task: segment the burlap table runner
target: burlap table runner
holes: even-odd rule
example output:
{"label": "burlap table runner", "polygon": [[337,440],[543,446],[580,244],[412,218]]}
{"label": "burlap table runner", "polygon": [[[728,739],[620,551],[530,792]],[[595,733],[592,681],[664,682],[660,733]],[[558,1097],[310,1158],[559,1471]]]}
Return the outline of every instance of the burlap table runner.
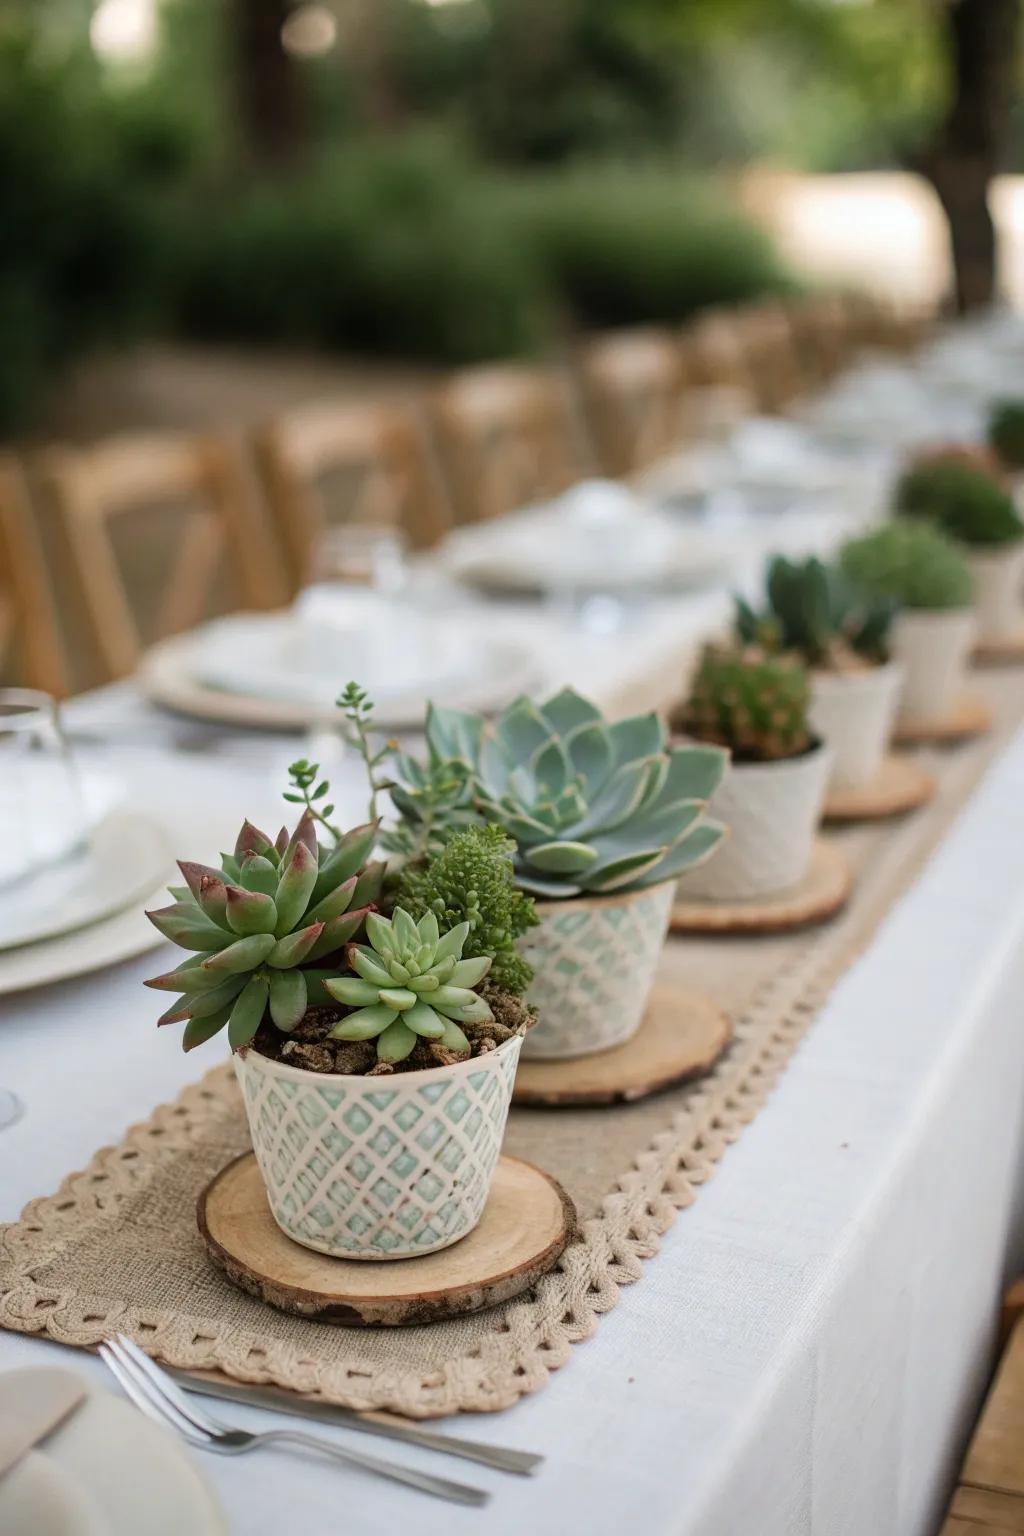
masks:
{"label": "burlap table runner", "polygon": [[940,782],[935,802],[900,822],[873,824],[835,834],[859,873],[854,897],[843,915],[821,929],[768,939],[691,939],[669,941],[662,976],[716,997],[736,1022],[733,1045],[707,1079],[629,1106],[588,1110],[513,1110],[505,1147],[551,1171],[575,1198],[583,1219],[581,1237],[528,1296],[474,1317],[408,1329],[356,1330],[308,1322],[281,1314],[235,1290],[209,1262],[196,1234],[196,1194],[216,1171],[248,1146],[247,1128],[232,1074],[224,1064],[127,1134],[120,1146],[99,1151],[86,1171],[68,1176],[56,1195],[31,1201],[19,1222],[0,1230],[0,1325],[92,1347],[116,1327],[174,1365],[219,1370],[240,1380],[271,1383],[360,1409],[388,1409],[419,1417],[503,1408],[541,1385],[617,1301],[621,1286],[637,1281],[677,1212],[689,1205],[725,1150],[757,1112],[830,989],[933,849],[992,757],[1024,714],[1024,689],[1018,673],[981,676],[976,685],[995,706],[996,728],[981,741],[927,757]]}

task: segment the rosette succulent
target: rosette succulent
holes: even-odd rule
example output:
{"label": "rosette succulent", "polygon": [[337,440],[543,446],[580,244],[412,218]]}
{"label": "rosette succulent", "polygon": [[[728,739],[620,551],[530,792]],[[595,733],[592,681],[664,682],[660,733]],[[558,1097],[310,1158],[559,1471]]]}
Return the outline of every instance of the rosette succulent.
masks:
{"label": "rosette succulent", "polygon": [[[493,723],[478,715],[431,706],[427,713],[428,775],[435,776],[445,764],[453,765],[450,777],[463,785],[455,808],[461,823],[470,809],[477,820],[498,825],[515,843],[514,870],[518,887],[539,897],[556,898],[630,891],[674,878],[712,855],[725,830],[705,816],[707,803],[725,771],[726,753],[713,747],[668,747],[663,724],[653,712],[609,723],[594,704],[567,688],[541,705],[521,696]],[[414,834],[421,825],[421,803],[406,783],[392,792],[396,807]]]}
{"label": "rosette succulent", "polygon": [[768,562],[765,578],[767,608],[758,614],[743,598],[736,598],[736,632],[744,643],[761,645],[766,651],[798,653],[809,667],[843,671],[865,662],[878,665],[887,659],[887,639],[896,606],[891,598],[858,591],[839,567],[826,565],[817,557],[797,562],[776,556]]}
{"label": "rosette succulent", "polygon": [[676,718],[680,729],[700,740],[721,744],[731,750],[735,759],[742,761],[772,761],[797,756],[808,748],[812,740],[807,717],[810,690],[807,672],[795,656],[768,656],[757,647],[724,647],[709,645],[703,653],[688,700]]}
{"label": "rosette succulent", "polygon": [[460,958],[471,924],[462,922],[440,937],[437,916],[430,910],[416,922],[400,905],[389,919],[373,912],[366,917],[368,945],[348,945],[348,960],[356,975],[331,978],[324,983],[327,993],[337,1002],[355,1009],[331,1028],[330,1038],[351,1041],[376,1039],[378,1061],[399,1063],[411,1053],[419,1037],[435,1042],[457,1054],[466,1054],[471,1047],[459,1024],[489,1022],[493,1016],[487,1003],[474,991],[491,969],[490,957]]}
{"label": "rosette succulent", "polygon": [[380,892],[384,865],[365,863],[378,833],[375,821],[353,829],[331,845],[318,845],[313,815],[307,810],[291,835],[283,828],[276,841],[245,821],[232,854],[223,856],[220,869],[186,861],[179,864],[186,885],[170,888],[174,904],[146,914],[162,935],[194,954],[173,971],[146,982],[149,987],[180,994],[158,1023],[185,1022],[183,1048],[190,1050],[226,1027],[232,1050],[249,1044],[268,1010],[273,1023],[284,1032],[296,1028],[310,1002],[328,1002],[321,983],[338,968],[325,964],[358,935]]}

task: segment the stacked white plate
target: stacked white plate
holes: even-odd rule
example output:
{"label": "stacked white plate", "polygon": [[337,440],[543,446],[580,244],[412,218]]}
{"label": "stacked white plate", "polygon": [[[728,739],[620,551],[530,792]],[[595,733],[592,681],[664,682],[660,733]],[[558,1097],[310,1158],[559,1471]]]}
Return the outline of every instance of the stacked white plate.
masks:
{"label": "stacked white plate", "polygon": [[310,588],[290,611],[273,614],[238,614],[158,645],[147,654],[141,673],[142,686],[153,701],[183,713],[255,728],[302,730],[337,718],[335,700],[349,679],[367,689],[375,705],[375,721],[386,731],[421,725],[427,701],[462,708],[494,711],[536,683],[539,662],[528,638],[498,638],[488,632],[485,615],[457,612],[432,612],[411,599],[396,599],[341,585]]}
{"label": "stacked white plate", "polygon": [[112,775],[89,770],[81,773],[81,802],[77,816],[59,814],[56,801],[47,814],[37,811],[24,819],[32,825],[32,836],[15,837],[13,802],[4,805],[5,850],[0,873],[0,994],[54,981],[125,959],[159,943],[160,937],[144,917],[143,908],[169,878],[173,865],[167,833],[155,819],[128,808],[123,787]]}
{"label": "stacked white plate", "polygon": [[534,595],[568,589],[623,593],[636,590],[679,591],[705,587],[730,578],[730,554],[717,539],[698,528],[685,528],[668,513],[613,481],[586,481],[555,501],[487,523],[461,529],[448,539],[440,557],[449,573],[463,582],[488,591]]}

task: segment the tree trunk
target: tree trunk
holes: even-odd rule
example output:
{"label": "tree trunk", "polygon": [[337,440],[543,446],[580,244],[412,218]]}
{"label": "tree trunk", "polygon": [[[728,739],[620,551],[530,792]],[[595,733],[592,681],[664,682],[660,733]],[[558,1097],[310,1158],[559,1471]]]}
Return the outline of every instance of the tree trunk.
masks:
{"label": "tree trunk", "polygon": [[997,170],[1006,138],[1016,71],[1020,0],[947,0],[946,24],[952,92],[950,104],[935,144],[924,165],[948,218],[955,272],[957,309],[960,313],[992,303],[996,286],[996,237],[988,202],[989,186]]}
{"label": "tree trunk", "polygon": [[294,63],[282,46],[282,27],[292,7],[291,0],[230,0],[228,11],[230,40],[234,61],[235,87],[243,151],[257,165],[280,166],[290,164],[299,154],[303,144],[305,123],[300,87]]}

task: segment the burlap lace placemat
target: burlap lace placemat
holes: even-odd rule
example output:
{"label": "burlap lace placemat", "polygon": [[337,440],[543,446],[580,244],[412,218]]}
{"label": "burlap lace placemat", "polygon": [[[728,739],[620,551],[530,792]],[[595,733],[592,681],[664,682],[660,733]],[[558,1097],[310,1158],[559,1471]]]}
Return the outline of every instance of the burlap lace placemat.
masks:
{"label": "burlap lace placemat", "polygon": [[234,1289],[209,1263],[196,1235],[196,1194],[216,1171],[248,1146],[248,1134],[232,1074],[223,1065],[129,1132],[120,1146],[100,1150],[86,1171],[68,1176],[56,1195],[31,1201],[19,1222],[0,1231],[0,1325],[88,1347],[117,1327],[173,1365],[219,1370],[240,1380],[269,1383],[361,1409],[387,1409],[418,1417],[504,1408],[542,1384],[617,1301],[621,1287],[636,1281],[678,1212],[690,1204],[728,1145],[755,1116],[832,986],[934,848],[984,769],[1024,713],[1024,684],[1010,673],[978,680],[996,710],[996,728],[983,740],[931,758],[940,789],[933,804],[902,821],[852,829],[836,835],[859,873],[855,895],[845,912],[825,928],[776,938],[671,940],[664,958],[664,975],[717,997],[736,1021],[734,1043],[713,1072],[701,1082],[628,1106],[590,1110],[512,1111],[506,1147],[551,1171],[574,1196],[583,1218],[581,1237],[528,1296],[474,1317],[410,1329],[355,1330],[308,1322],[280,1314]]}

